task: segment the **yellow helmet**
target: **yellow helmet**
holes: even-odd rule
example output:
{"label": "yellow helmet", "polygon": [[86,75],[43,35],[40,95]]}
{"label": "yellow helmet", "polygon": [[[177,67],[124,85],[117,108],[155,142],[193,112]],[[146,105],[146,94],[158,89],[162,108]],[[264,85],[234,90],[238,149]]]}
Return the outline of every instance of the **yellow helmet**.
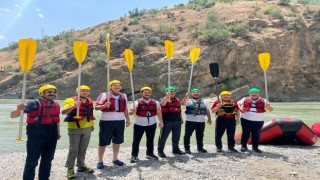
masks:
{"label": "yellow helmet", "polygon": [[223,91],[220,93],[220,97],[222,95],[231,95],[231,92],[227,91]]}
{"label": "yellow helmet", "polygon": [[109,82],[109,86],[112,86],[114,84],[120,84],[121,86],[121,82],[118,80],[113,80]]}
{"label": "yellow helmet", "polygon": [[140,91],[141,92],[143,92],[143,90],[148,90],[152,92],[152,88],[151,88],[147,86],[143,87],[142,87]]}
{"label": "yellow helmet", "polygon": [[[90,91],[90,87],[86,85],[81,85],[80,88],[80,90],[86,90]],[[76,88],[76,93],[78,93],[78,88]]]}
{"label": "yellow helmet", "polygon": [[46,84],[48,85],[44,85],[40,87],[38,91],[39,91],[39,95],[42,96],[44,91],[49,89],[53,89],[57,90],[57,89],[54,85]]}

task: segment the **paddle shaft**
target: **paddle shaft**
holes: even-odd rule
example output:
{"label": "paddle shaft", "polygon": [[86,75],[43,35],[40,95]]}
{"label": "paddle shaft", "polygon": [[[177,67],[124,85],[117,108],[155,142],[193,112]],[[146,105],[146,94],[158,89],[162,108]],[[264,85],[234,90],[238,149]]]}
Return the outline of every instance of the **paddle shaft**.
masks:
{"label": "paddle shaft", "polygon": [[[17,140],[18,141],[22,141],[22,133],[23,119],[23,115],[24,113],[22,109],[20,113],[19,129]],[[25,99],[26,83],[26,75],[28,74],[24,73],[23,80],[22,94],[22,98],[21,103],[24,104],[25,104]]]}
{"label": "paddle shaft", "polygon": [[[77,97],[78,101],[82,101],[80,99],[80,91],[81,77],[81,63],[79,63],[78,72],[78,86],[77,90],[78,88],[78,93]],[[79,108],[81,107],[77,107],[77,112],[76,117],[79,117]]]}
{"label": "paddle shaft", "polygon": [[169,58],[168,60],[168,86],[170,90],[171,81],[170,83],[171,80],[171,76],[170,78],[171,72],[171,63]]}
{"label": "paddle shaft", "polygon": [[268,102],[268,97],[267,84],[267,76],[266,71],[264,71],[264,75],[265,87],[265,93],[266,99]]}
{"label": "paddle shaft", "polygon": [[193,69],[194,66],[193,63],[192,63],[190,76],[188,88],[188,91],[186,92],[190,92],[192,79]]}
{"label": "paddle shaft", "polygon": [[107,98],[107,102],[110,102],[110,89],[109,85],[110,79],[110,62],[108,57],[107,62],[107,88],[108,92],[107,95],[108,93]]}
{"label": "paddle shaft", "polygon": [[130,71],[130,78],[131,84],[132,94],[133,108],[134,110],[135,108],[135,102],[134,93],[133,80],[132,75],[132,71]]}
{"label": "paddle shaft", "polygon": [[215,81],[215,90],[218,101],[219,103],[220,101],[220,100],[217,89],[217,77],[214,77]]}

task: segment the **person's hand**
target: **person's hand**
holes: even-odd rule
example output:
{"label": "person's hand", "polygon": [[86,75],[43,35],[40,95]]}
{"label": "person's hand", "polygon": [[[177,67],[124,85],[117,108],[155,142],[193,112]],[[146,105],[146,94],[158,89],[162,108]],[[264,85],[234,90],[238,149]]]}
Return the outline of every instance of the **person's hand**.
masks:
{"label": "person's hand", "polygon": [[18,110],[25,110],[26,106],[26,104],[19,104],[17,107]]}
{"label": "person's hand", "polygon": [[185,95],[185,98],[189,98],[190,94],[188,91]]}
{"label": "person's hand", "polygon": [[166,92],[166,98],[169,99],[170,99],[170,91]]}
{"label": "person's hand", "polygon": [[77,101],[74,105],[75,108],[77,108],[81,106],[81,101]]}
{"label": "person's hand", "polygon": [[163,122],[160,122],[158,126],[159,128],[163,128],[164,126]]}
{"label": "person's hand", "polygon": [[109,108],[111,104],[111,102],[107,102],[104,104],[104,108]]}
{"label": "person's hand", "polygon": [[130,119],[126,120],[126,127],[129,127],[131,123]]}
{"label": "person's hand", "polygon": [[210,119],[208,119],[207,124],[210,125],[212,124],[212,120]]}
{"label": "person's hand", "polygon": [[136,113],[136,109],[130,109],[129,111],[129,115],[135,115]]}
{"label": "person's hand", "polygon": [[271,111],[272,109],[270,104],[268,103],[266,103],[265,106],[266,111]]}

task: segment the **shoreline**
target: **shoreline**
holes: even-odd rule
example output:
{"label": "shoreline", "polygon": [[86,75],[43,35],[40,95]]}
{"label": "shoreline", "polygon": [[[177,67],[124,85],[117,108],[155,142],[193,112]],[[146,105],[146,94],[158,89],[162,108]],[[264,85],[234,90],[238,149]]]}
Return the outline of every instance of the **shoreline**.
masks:
{"label": "shoreline", "polygon": [[[251,151],[251,146],[249,146],[249,152],[243,153],[232,153],[228,152],[224,144],[223,153],[217,153],[214,145],[204,144],[209,153],[197,153],[195,144],[191,146],[192,155],[173,155],[171,152],[171,146],[166,146],[165,151],[168,157],[164,159],[160,158],[159,161],[153,160],[147,160],[145,157],[145,146],[140,147],[139,160],[137,163],[130,163],[131,151],[130,147],[124,148],[120,148],[119,159],[125,162],[125,166],[119,167],[112,165],[112,152],[110,146],[107,147],[104,158],[104,162],[107,167],[102,170],[96,169],[97,157],[97,149],[88,149],[85,164],[96,171],[91,175],[83,173],[76,173],[77,177],[75,179],[148,179],[162,179],[166,178],[175,179],[320,179],[320,146],[318,143],[316,145],[308,146],[283,145],[279,146],[263,145],[258,147],[264,152],[260,154]],[[20,152],[18,153],[6,153],[0,154],[0,169],[1,179],[22,179],[22,175],[25,161],[26,152]],[[67,170],[64,165],[67,158],[68,149],[56,150],[55,158],[52,163],[52,167],[50,179],[58,180],[62,179],[66,179]],[[236,149],[240,149],[240,145],[236,145]]]}

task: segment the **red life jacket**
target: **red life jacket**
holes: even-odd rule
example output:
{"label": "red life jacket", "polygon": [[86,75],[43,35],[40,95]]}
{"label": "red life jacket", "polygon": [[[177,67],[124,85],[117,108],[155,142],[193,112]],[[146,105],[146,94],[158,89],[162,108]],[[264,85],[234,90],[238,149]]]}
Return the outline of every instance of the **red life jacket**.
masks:
{"label": "red life jacket", "polygon": [[[84,119],[84,117],[87,117],[87,121],[90,122],[90,120],[95,120],[95,118],[93,114],[94,106],[93,108],[93,103],[91,99],[91,98],[87,97],[89,98],[86,98],[86,102],[84,104],[81,100],[81,106],[79,108],[79,116],[81,116],[81,118],[79,119],[75,119],[79,121],[80,121]],[[70,114],[72,117],[76,116],[77,108],[73,110],[72,110]],[[76,103],[77,101],[77,96],[73,96],[75,97],[71,97],[75,100]]]}
{"label": "red life jacket", "polygon": [[137,112],[136,110],[136,115],[146,117],[151,117],[157,115],[157,111],[156,102],[155,100],[151,99],[149,103],[147,103],[143,100],[139,100],[138,103]]}
{"label": "red life jacket", "polygon": [[29,124],[37,123],[42,124],[51,124],[55,123],[60,122],[60,116],[59,118],[60,111],[60,107],[58,103],[54,101],[45,101],[41,99],[37,99],[36,102],[38,106],[38,109],[34,111],[27,113],[27,117],[26,122]]}
{"label": "red life jacket", "polygon": [[[126,102],[127,104],[125,97],[122,93],[119,93],[120,96],[119,99],[115,99],[111,94],[110,97],[110,103],[111,103],[109,108],[107,108],[107,107],[101,110],[101,111],[106,112],[124,112],[126,107]],[[116,111],[116,107],[115,106],[117,100],[118,102],[118,111]],[[105,104],[107,101],[107,97],[106,100],[101,104]]]}
{"label": "red life jacket", "polygon": [[170,104],[168,101],[165,106],[161,106],[161,112],[164,113],[181,113],[181,107],[180,100],[178,98],[174,97],[175,98],[170,98],[171,100]]}
{"label": "red life jacket", "polygon": [[251,98],[249,97],[247,97],[246,99],[245,97],[243,110],[247,112],[250,111],[250,108],[256,108],[256,113],[261,113],[265,112],[265,103],[263,98],[259,98],[255,101],[254,105],[255,103],[255,106],[252,106],[253,103]]}

